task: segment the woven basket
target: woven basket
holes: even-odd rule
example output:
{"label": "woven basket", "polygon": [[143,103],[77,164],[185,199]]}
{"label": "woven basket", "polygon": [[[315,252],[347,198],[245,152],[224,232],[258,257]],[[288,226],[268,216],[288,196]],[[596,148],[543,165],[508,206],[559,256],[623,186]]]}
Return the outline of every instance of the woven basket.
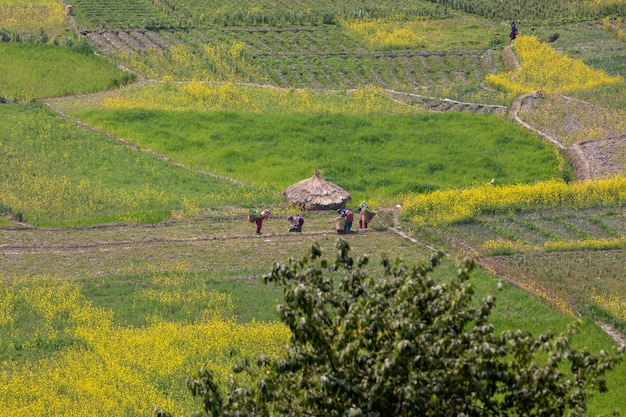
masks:
{"label": "woven basket", "polygon": [[344,218],[342,217],[338,217],[334,219],[333,218],[333,223],[337,232],[342,232],[344,231],[346,222]]}
{"label": "woven basket", "polygon": [[253,223],[260,217],[256,217],[250,214],[248,216],[248,222]]}
{"label": "woven basket", "polygon": [[366,209],[366,210],[363,211],[363,218],[366,223],[369,223],[375,217],[376,213],[377,212],[370,211]]}

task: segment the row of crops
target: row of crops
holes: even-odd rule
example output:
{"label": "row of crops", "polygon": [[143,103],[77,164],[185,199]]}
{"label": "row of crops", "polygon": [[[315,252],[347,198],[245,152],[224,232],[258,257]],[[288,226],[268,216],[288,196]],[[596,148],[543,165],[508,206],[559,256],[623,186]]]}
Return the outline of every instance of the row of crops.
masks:
{"label": "row of crops", "polygon": [[[150,78],[208,81],[229,80],[273,85],[286,88],[349,89],[367,85],[374,85],[393,90],[429,95],[435,89],[446,89],[462,91],[480,90],[480,85],[486,74],[497,71],[493,63],[499,61],[479,51],[462,51],[440,52],[425,51],[379,52],[370,53],[358,42],[335,31],[311,28],[294,30],[162,31],[99,31],[88,34],[91,43],[116,61]],[[455,97],[454,91],[449,91],[448,97]],[[481,102],[494,101],[481,97]]]}
{"label": "row of crops", "polygon": [[622,0],[510,0],[503,1],[499,0],[428,0],[434,3],[455,9],[493,19],[514,20],[539,23],[539,22],[560,23],[590,20],[598,20],[606,16],[624,16],[626,12],[626,3]]}
{"label": "row of crops", "polygon": [[567,245],[571,246],[576,243],[575,249],[580,249],[585,245],[606,245],[598,249],[611,249],[611,243],[616,247],[623,247],[626,234],[626,226],[623,221],[623,217],[616,211],[596,209],[592,210],[581,210],[576,212],[563,210],[526,213],[506,216],[485,216],[472,223],[458,225],[454,227],[455,235],[470,244],[478,248],[483,254],[499,254],[537,250],[559,250],[561,245],[565,249]]}
{"label": "row of crops", "polygon": [[74,5],[78,22],[81,29],[115,28],[191,28],[235,26],[306,26],[336,23],[339,18],[353,19],[376,18],[385,18],[404,19],[420,17],[429,17],[440,18],[447,16],[447,7],[425,2],[411,3],[397,0],[383,3],[372,0],[361,1],[353,0],[338,2],[327,0],[313,2],[309,0],[301,1],[267,0],[245,1],[154,0],[76,0]]}
{"label": "row of crops", "polygon": [[509,20],[514,19],[528,23],[580,21],[601,18],[607,16],[623,16],[626,12],[626,3],[619,0],[555,0],[507,0],[433,0],[417,2],[394,0],[382,3],[374,0],[348,0],[339,2],[328,0],[315,1],[259,0],[252,1],[232,0],[223,1],[175,0],[77,0],[73,3],[79,25],[82,29],[115,28],[206,28],[210,27],[303,26],[334,24],[340,19],[392,19],[397,20],[421,18],[442,18],[450,15],[453,10],[460,10],[493,19]]}
{"label": "row of crops", "polygon": [[75,17],[78,27],[82,29],[117,28],[168,28],[180,26],[178,22],[153,4],[150,0],[76,0],[72,2]]}

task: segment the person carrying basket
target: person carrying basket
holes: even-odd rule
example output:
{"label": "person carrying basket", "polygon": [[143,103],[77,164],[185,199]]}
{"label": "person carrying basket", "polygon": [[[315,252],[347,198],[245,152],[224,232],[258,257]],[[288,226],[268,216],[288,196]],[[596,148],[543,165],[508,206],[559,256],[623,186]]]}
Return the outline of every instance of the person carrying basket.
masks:
{"label": "person carrying basket", "polygon": [[248,217],[248,221],[256,224],[256,233],[257,235],[261,235],[261,231],[263,223],[264,220],[269,216],[271,212],[267,209],[262,211],[260,215],[258,215],[256,211],[252,210],[249,214]]}
{"label": "person carrying basket", "polygon": [[344,209],[338,209],[337,211],[342,218],[345,219],[344,232],[345,233],[350,232],[352,227],[354,214],[353,214],[352,210],[346,208]]}
{"label": "person carrying basket", "polygon": [[376,213],[370,210],[369,206],[363,201],[359,205],[357,209],[359,215],[358,228],[359,230],[368,228],[368,223],[372,220]]}

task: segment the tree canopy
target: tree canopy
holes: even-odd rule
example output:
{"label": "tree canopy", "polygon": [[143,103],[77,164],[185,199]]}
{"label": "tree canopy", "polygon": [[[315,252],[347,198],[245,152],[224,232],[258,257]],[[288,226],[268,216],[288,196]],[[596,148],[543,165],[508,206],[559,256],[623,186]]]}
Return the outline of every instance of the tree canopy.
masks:
{"label": "tree canopy", "polygon": [[[203,368],[197,376],[186,380],[191,393],[202,398],[205,413],[212,416],[501,416],[529,415],[542,416],[582,415],[586,410],[586,402],[593,392],[605,392],[607,388],[603,375],[623,359],[623,347],[611,354],[602,351],[595,356],[586,349],[574,349],[570,342],[581,324],[574,321],[562,335],[548,333],[535,336],[523,331],[505,331],[497,335],[488,320],[495,305],[495,297],[491,295],[473,303],[474,288],[469,281],[476,262],[468,258],[462,261],[454,277],[443,281],[432,279],[431,274],[442,260],[443,254],[433,255],[428,263],[411,266],[399,260],[383,259],[380,269],[368,267],[368,257],[352,259],[347,241],[338,240],[336,258],[333,262],[323,258],[319,247],[313,244],[310,256],[283,264],[277,263],[263,280],[283,286],[285,302],[277,307],[279,319],[291,329],[291,338],[281,358],[260,357],[255,362],[245,358],[233,371],[247,373],[255,383],[242,387],[232,380],[226,387],[218,384],[209,370]],[[170,416],[167,412],[157,411],[160,417]]]}

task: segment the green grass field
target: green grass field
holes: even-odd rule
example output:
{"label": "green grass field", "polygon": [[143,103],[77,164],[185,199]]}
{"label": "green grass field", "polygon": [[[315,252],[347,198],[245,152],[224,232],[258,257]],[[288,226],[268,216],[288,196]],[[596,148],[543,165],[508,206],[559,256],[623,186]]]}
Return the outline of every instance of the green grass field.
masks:
{"label": "green grass field", "polygon": [[80,127],[60,117],[46,108],[38,105],[5,104],[1,106],[3,116],[0,120],[0,128],[4,133],[0,148],[3,174],[1,178],[0,205],[6,212],[18,215],[28,223],[41,225],[97,224],[123,221],[156,222],[173,217],[176,211],[186,217],[200,211],[226,206],[253,207],[260,204],[277,203],[278,195],[256,187],[244,186],[178,166],[155,155],[132,148],[105,136]]}
{"label": "green grass field", "polygon": [[47,45],[6,42],[0,42],[0,55],[11,59],[3,59],[0,63],[0,71],[3,75],[0,79],[0,96],[10,100],[16,99],[25,100],[74,94],[90,93],[109,89],[129,83],[136,79],[135,75],[122,71],[109,62],[94,55],[89,49],[86,53],[81,53],[79,48],[58,47]]}
{"label": "green grass field", "polygon": [[167,155],[188,166],[234,177],[264,188],[280,191],[293,183],[310,176],[314,169],[320,169],[326,179],[339,185],[353,194],[355,200],[375,199],[391,203],[409,192],[468,186],[498,178],[499,184],[528,183],[561,175],[556,156],[549,145],[536,140],[529,133],[509,122],[494,116],[440,114],[404,115],[375,114],[366,116],[328,115],[291,115],[226,113],[172,112],[138,110],[98,111],[76,112],[76,117],[125,139]]}

